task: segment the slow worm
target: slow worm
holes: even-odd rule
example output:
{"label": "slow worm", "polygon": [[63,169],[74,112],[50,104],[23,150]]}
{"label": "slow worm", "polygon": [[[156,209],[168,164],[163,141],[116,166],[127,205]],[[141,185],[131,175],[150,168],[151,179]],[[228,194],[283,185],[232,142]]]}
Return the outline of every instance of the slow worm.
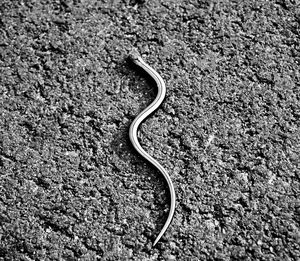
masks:
{"label": "slow worm", "polygon": [[166,181],[168,185],[170,196],[170,208],[168,217],[164,225],[159,234],[154,241],[153,246],[155,246],[164,234],[169,226],[172,220],[174,214],[175,208],[175,192],[173,184],[169,175],[162,165],[147,153],[141,146],[138,140],[137,135],[137,131],[140,124],[153,112],[160,106],[163,101],[165,97],[166,91],[166,87],[164,82],[160,75],[156,71],[143,61],[143,60],[137,53],[133,52],[128,56],[136,65],[140,67],[150,75],[154,79],[156,83],[158,88],[158,92],[156,97],[154,101],[137,116],[132,123],[130,127],[129,133],[129,137],[132,144],[138,153],[145,159],[158,169],[163,176]]}

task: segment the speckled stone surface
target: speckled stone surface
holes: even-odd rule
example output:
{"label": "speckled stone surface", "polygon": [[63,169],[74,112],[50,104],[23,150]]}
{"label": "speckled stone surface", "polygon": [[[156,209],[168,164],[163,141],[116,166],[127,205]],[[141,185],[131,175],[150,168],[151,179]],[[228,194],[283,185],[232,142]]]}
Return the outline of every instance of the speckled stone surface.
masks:
{"label": "speckled stone surface", "polygon": [[[269,1],[185,0],[146,1],[44,0],[0,0],[0,260],[166,260],[171,261],[222,260],[300,260],[300,145],[300,93],[299,88],[300,38],[300,16],[299,1]],[[159,244],[152,249],[152,243],[165,221],[168,211],[168,188],[159,173],[141,159],[129,144],[128,128],[135,116],[154,99],[157,87],[127,62],[127,55],[133,48],[137,49],[147,63],[156,69],[165,80],[167,88],[166,100],[158,111],[142,124],[139,136],[142,146],[167,169],[174,183],[177,195],[177,209],[172,224]]]}

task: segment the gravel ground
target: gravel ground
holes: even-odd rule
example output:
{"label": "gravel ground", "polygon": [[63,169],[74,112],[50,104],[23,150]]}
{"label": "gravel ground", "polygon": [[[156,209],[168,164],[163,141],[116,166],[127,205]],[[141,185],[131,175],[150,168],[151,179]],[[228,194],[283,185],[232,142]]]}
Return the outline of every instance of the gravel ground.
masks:
{"label": "gravel ground", "polygon": [[[0,0],[0,7],[0,230],[0,260],[191,260],[300,260],[300,162],[299,158],[300,124],[299,66],[300,60],[300,12],[298,0],[263,1],[195,0],[136,1],[132,0],[99,1],[91,0]],[[161,108],[141,125],[140,134],[141,145],[167,169],[174,183],[177,195],[177,209],[172,224],[159,244],[152,249],[152,243],[166,220],[169,208],[167,187],[161,175],[139,157],[129,143],[128,128],[135,116],[153,100],[156,94],[156,86],[128,63],[127,56],[132,48],[136,48],[147,62],[159,72],[167,83],[167,97]]]}

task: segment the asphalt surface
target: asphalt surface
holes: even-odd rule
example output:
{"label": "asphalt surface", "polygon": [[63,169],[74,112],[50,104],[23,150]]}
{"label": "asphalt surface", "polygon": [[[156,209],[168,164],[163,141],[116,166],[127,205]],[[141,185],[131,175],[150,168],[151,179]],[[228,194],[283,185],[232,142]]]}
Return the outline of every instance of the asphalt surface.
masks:
{"label": "asphalt surface", "polygon": [[[300,260],[300,142],[300,87],[299,65],[300,61],[300,10],[298,1],[216,1],[151,1],[117,0],[113,1],[77,0],[70,1],[0,0],[0,260],[189,260]],[[177,195],[177,208],[172,224],[159,244],[152,249],[152,243],[165,221],[169,207],[167,186],[160,174],[140,158],[129,143],[128,128],[134,117],[155,98],[156,86],[127,61],[127,57],[132,48],[137,49],[147,63],[156,69],[167,83],[167,98],[159,110],[142,124],[139,136],[142,146],[167,169],[174,183]]]}

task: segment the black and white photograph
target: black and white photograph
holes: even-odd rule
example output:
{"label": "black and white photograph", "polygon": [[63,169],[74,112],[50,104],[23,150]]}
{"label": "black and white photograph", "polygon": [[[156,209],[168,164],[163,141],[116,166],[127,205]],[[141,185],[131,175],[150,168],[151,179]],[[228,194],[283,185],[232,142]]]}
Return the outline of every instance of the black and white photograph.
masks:
{"label": "black and white photograph", "polygon": [[300,0],[23,0],[0,0],[0,261],[282,261],[300,261]]}

